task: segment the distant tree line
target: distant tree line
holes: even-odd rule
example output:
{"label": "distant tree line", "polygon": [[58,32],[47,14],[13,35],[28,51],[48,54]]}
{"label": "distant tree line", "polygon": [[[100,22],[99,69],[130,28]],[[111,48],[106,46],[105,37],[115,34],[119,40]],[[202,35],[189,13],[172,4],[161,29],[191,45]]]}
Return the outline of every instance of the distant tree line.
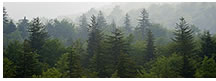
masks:
{"label": "distant tree line", "polygon": [[[8,15],[4,6],[3,11],[3,28],[4,46],[3,57],[3,77],[6,78],[76,78],[151,78],[182,78],[180,77],[189,78],[197,77],[210,78],[216,78],[216,56],[215,58],[216,50],[216,35],[213,36],[208,30],[201,32],[194,33],[196,26],[187,23],[184,17],[180,17],[179,21],[176,25],[175,30],[168,30],[164,28],[159,24],[151,22],[150,23],[149,14],[146,9],[141,9],[137,26],[133,26],[130,20],[130,16],[126,13],[122,26],[116,25],[114,18],[112,23],[108,23],[101,10],[96,17],[93,14],[89,20],[84,13],[80,18],[80,22],[77,28],[74,23],[73,23],[65,19],[61,20],[53,19],[44,24],[38,16],[30,21],[25,17],[16,24],[13,21]],[[135,29],[131,28],[135,27]]]}

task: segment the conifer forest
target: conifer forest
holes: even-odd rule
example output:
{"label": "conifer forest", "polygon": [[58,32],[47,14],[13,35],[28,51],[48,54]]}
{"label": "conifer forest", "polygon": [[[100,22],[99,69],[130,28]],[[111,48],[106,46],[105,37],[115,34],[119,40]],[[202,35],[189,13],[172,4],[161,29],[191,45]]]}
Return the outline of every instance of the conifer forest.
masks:
{"label": "conifer forest", "polygon": [[[39,13],[43,13],[50,10],[40,11],[41,7],[37,9],[31,9],[29,13],[37,11],[38,16],[32,18],[28,17],[28,13],[18,19],[13,17],[14,12],[10,12],[11,8],[9,6],[10,2],[3,3],[3,77],[6,78],[216,78],[216,3],[198,2],[187,2],[165,3],[136,3],[131,2],[113,3],[96,8],[92,7],[87,9],[84,11],[74,15],[59,15],[54,18],[39,15]],[[51,13],[67,13],[65,12],[56,12]],[[68,7],[70,6],[59,5],[58,6]],[[70,12],[77,12],[71,9]],[[26,9],[31,7],[26,6]],[[18,10],[15,12],[22,12]]]}

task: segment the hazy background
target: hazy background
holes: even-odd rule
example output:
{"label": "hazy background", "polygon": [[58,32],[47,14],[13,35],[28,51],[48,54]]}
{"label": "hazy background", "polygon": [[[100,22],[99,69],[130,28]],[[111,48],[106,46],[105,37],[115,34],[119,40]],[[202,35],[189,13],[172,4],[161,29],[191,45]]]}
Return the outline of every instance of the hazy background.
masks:
{"label": "hazy background", "polygon": [[150,21],[156,23],[160,24],[164,27],[170,29],[174,29],[176,23],[180,17],[185,17],[187,22],[194,25],[202,30],[206,29],[211,31],[212,33],[216,32],[216,21],[215,23],[216,15],[215,17],[216,11],[216,5],[213,1],[213,3],[202,3],[198,2],[186,3],[180,3],[174,2],[176,3],[172,3],[162,2],[164,3],[156,2],[149,3],[141,2],[118,2],[120,3],[114,2],[63,2],[59,3],[55,2],[46,2],[48,3],[40,2],[42,3],[36,2],[30,2],[26,3],[22,2],[18,2],[14,3],[3,3],[6,8],[10,17],[15,20],[15,22],[21,19],[25,16],[30,20],[34,17],[43,17],[41,18],[45,20],[52,19],[56,19],[54,18],[61,19],[66,18],[71,20],[76,23],[80,22],[79,21],[79,17],[83,14],[86,14],[88,19],[89,19],[92,14],[97,15],[97,14],[100,9],[103,13],[108,23],[111,23],[112,20],[115,20],[118,26],[119,26],[123,25],[124,17],[127,12],[130,16],[132,25],[136,26],[137,24],[137,20],[139,17],[141,8],[146,8],[149,14]]}

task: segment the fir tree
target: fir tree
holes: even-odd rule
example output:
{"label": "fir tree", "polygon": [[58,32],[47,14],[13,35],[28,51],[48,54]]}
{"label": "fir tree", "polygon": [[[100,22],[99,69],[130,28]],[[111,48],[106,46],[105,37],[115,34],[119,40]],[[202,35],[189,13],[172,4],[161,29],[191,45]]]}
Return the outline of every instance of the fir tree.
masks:
{"label": "fir tree", "polygon": [[89,31],[88,44],[87,51],[89,55],[88,54],[88,59],[92,58],[94,54],[96,54],[98,52],[98,48],[100,48],[100,43],[102,39],[102,35],[101,31],[98,27],[98,23],[96,21],[96,17],[93,15],[91,18],[91,24],[89,26]]}
{"label": "fir tree", "polygon": [[174,31],[175,38],[173,40],[176,44],[176,50],[177,54],[181,54],[183,57],[183,65],[182,74],[180,74],[184,77],[193,77],[194,69],[190,61],[190,57],[191,58],[193,54],[195,49],[194,48],[193,35],[192,37],[193,32],[191,28],[190,30],[190,28],[186,22],[183,17],[179,19],[181,20],[180,21],[179,25],[177,22],[176,27],[177,25],[175,32]]}
{"label": "fir tree", "polygon": [[18,30],[22,32],[21,34],[23,39],[26,39],[28,37],[28,33],[27,29],[29,26],[29,21],[28,18],[27,20],[25,16],[24,19],[19,20],[19,23],[17,27],[18,27]]}
{"label": "fir tree", "polygon": [[213,55],[211,54],[216,53],[215,49],[216,51],[216,48],[214,42],[212,39],[212,37],[210,33],[208,32],[210,31],[205,31],[203,35],[201,37],[201,41],[202,39],[201,44],[201,55],[204,59],[204,56],[207,56],[209,58],[213,56]]}
{"label": "fir tree", "polygon": [[142,9],[140,17],[138,20],[139,22],[138,29],[142,36],[142,40],[144,40],[146,31],[146,28],[149,28],[150,24],[149,19],[149,15],[147,11],[145,10],[147,9]]}
{"label": "fir tree", "polygon": [[26,39],[23,44],[23,52],[20,56],[19,54],[19,59],[16,61],[18,61],[17,70],[17,77],[20,77],[29,78],[33,76],[31,75],[38,74],[38,68],[37,68],[39,64],[39,62],[37,58],[38,55],[36,53],[32,52],[32,50],[28,41]]}
{"label": "fir tree", "polygon": [[119,58],[119,62],[117,66],[117,76],[121,78],[135,78],[136,77],[138,73],[137,72],[137,67],[134,61],[132,61],[131,57],[130,59],[128,55],[121,52]]}
{"label": "fir tree", "polygon": [[116,29],[116,24],[114,20],[112,20],[111,27],[111,32],[114,32]]}
{"label": "fir tree", "polygon": [[128,12],[125,17],[124,26],[126,33],[126,35],[130,35],[128,34],[132,33],[131,25],[130,20],[130,15],[129,17]]}
{"label": "fir tree", "polygon": [[88,32],[88,24],[87,19],[85,14],[84,14],[79,18],[81,18],[79,22],[80,22],[80,33],[81,39],[86,40],[87,40]]}
{"label": "fir tree", "polygon": [[155,49],[154,42],[154,37],[150,29],[148,29],[147,32],[147,37],[146,41],[147,43],[146,50],[146,54],[147,54],[146,58],[143,59],[147,61],[153,60],[155,55],[154,56],[155,51],[154,53]]}
{"label": "fir tree", "polygon": [[8,59],[9,58],[4,57],[3,60],[3,77],[6,78],[11,78],[16,76],[16,67],[13,62]]}
{"label": "fir tree", "polygon": [[41,49],[43,45],[48,37],[48,35],[46,31],[45,30],[45,26],[41,23],[39,18],[37,18],[39,17],[35,18],[31,21],[30,26],[28,29],[28,30],[30,34],[29,39],[31,41],[29,41],[33,52],[39,53],[39,52]]}
{"label": "fir tree", "polygon": [[102,29],[106,28],[107,24],[103,14],[102,11],[99,11],[99,13],[97,17],[98,28],[101,29]]}

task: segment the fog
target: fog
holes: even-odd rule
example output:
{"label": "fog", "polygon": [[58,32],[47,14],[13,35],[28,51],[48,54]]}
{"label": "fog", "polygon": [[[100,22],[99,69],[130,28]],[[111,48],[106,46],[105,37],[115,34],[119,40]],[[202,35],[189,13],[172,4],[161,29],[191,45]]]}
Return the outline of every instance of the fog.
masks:
{"label": "fog", "polygon": [[77,25],[79,21],[79,17],[83,14],[86,14],[88,21],[90,18],[92,14],[97,15],[99,11],[102,11],[108,23],[110,23],[114,19],[117,25],[122,26],[125,14],[128,13],[131,17],[131,23],[134,27],[138,24],[137,21],[140,15],[140,11],[142,8],[146,8],[149,14],[150,21],[154,23],[157,23],[161,25],[166,28],[173,29],[177,20],[181,17],[185,17],[188,22],[193,25],[201,29],[205,29],[212,31],[216,31],[215,24],[213,20],[215,19],[215,15],[214,17],[216,6],[215,3],[182,3],[178,2],[172,3],[148,2],[150,3],[140,2],[60,2],[62,3],[52,2],[43,3],[37,2],[36,3],[30,2],[19,3],[17,2],[10,2],[6,3],[3,4],[6,8],[10,18],[14,20],[16,22],[20,19],[21,19],[25,16],[30,20],[35,17],[42,17],[42,20],[47,19],[62,19],[66,18],[73,21]]}
{"label": "fog", "polygon": [[89,3],[85,2],[76,3],[58,2],[47,2],[49,3],[39,2],[35,3],[31,2],[27,2],[23,3],[19,2],[6,2],[8,3],[4,3],[4,5],[7,9],[7,10],[10,15],[10,17],[16,20],[23,18],[25,16],[26,16],[31,19],[38,16],[42,17],[51,18],[56,18],[58,16],[70,15],[77,14],[84,12],[90,9],[91,8],[99,8],[104,6],[107,5],[111,4],[111,2],[102,3],[102,2]]}

